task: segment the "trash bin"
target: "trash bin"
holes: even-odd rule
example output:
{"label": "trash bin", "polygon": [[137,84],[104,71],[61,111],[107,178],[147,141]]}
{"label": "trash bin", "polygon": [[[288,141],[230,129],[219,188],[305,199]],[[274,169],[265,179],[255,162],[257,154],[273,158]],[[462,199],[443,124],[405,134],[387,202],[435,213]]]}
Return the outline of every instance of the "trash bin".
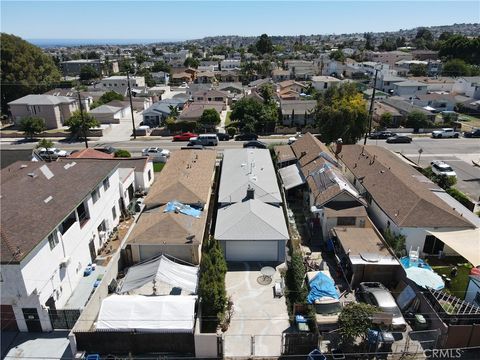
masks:
{"label": "trash bin", "polygon": [[426,330],[428,327],[426,320],[424,316],[420,314],[416,314],[414,320],[415,318],[414,326],[415,330],[419,331],[424,330]]}
{"label": "trash bin", "polygon": [[395,341],[395,338],[394,338],[392,333],[390,332],[383,331],[380,335],[380,340],[382,344],[379,350],[381,352],[391,352],[392,350],[392,346]]}

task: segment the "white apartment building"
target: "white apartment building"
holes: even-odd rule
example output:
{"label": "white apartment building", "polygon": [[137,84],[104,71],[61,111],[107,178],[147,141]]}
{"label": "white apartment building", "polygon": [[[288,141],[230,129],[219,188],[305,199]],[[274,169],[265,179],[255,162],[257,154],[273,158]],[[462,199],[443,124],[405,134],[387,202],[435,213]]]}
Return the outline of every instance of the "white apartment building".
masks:
{"label": "white apartment building", "polygon": [[[114,91],[124,95],[126,94],[128,87],[128,81],[127,76],[111,76],[101,80],[100,84],[96,86],[99,86],[99,90],[108,91]],[[131,88],[141,87],[145,87],[145,78],[142,76],[130,76],[130,84]]]}
{"label": "white apartment building", "polygon": [[220,66],[221,70],[236,69],[240,69],[241,60],[237,59],[227,59],[221,61]]}

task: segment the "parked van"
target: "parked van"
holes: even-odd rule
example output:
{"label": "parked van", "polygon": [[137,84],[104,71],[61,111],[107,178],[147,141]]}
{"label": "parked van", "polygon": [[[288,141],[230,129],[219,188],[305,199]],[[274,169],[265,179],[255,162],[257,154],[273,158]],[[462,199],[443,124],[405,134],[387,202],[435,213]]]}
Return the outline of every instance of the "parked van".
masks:
{"label": "parked van", "polygon": [[218,144],[218,138],[216,134],[200,134],[197,139],[198,143],[204,146],[217,146]]}

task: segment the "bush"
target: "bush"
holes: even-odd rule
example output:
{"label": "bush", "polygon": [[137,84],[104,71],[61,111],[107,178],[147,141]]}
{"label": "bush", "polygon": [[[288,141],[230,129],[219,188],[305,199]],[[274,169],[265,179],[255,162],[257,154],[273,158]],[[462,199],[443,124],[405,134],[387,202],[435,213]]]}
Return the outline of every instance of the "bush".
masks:
{"label": "bush", "polygon": [[385,240],[389,246],[393,249],[394,252],[397,257],[401,257],[404,255],[405,249],[405,243],[406,239],[404,235],[399,234],[399,235],[394,234],[388,227],[385,231],[384,236]]}
{"label": "bush", "polygon": [[456,184],[456,180],[457,181],[455,177],[449,177],[445,175],[438,175],[434,173],[433,172],[430,166],[421,170],[421,173],[427,177],[440,187],[445,190],[449,189]]}
{"label": "bush", "polygon": [[297,303],[306,303],[307,291],[305,284],[305,268],[303,262],[302,255],[297,251],[293,249],[290,264],[289,262],[286,277],[286,285],[288,289],[287,295],[290,304],[290,308]]}
{"label": "bush", "polygon": [[232,139],[235,135],[236,135],[237,131],[234,127],[228,127],[227,130],[227,132]]}
{"label": "bush", "polygon": [[371,317],[376,311],[376,307],[369,304],[361,303],[350,303],[345,306],[339,316],[339,331],[343,344],[353,344],[357,337],[361,337],[365,340],[368,330],[372,325]]}
{"label": "bush", "polygon": [[33,139],[34,136],[43,132],[46,128],[45,122],[42,118],[36,117],[26,117],[22,119],[21,120],[19,125],[20,129],[20,130],[24,132],[25,138],[28,138]]}
{"label": "bush", "polygon": [[36,147],[37,148],[52,148],[54,144],[53,143],[51,140],[45,139],[41,139],[38,143]]}
{"label": "bush", "polygon": [[472,205],[472,203],[470,199],[462,192],[455,188],[450,188],[446,190],[447,193],[462,204],[463,205],[468,208],[471,209]]}
{"label": "bush", "polygon": [[131,155],[129,151],[121,149],[117,150],[116,150],[114,154],[114,157],[129,158],[131,157]]}

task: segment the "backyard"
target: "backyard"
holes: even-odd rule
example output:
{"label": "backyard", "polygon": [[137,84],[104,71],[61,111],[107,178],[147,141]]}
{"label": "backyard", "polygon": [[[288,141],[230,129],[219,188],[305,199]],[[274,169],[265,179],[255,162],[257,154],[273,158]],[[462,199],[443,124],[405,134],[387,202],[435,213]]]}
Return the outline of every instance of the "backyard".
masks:
{"label": "backyard", "polygon": [[[469,278],[469,274],[472,267],[469,263],[465,263],[464,264],[465,260],[461,258],[456,258],[434,259],[433,258],[428,261],[434,271],[440,275],[445,275],[446,277],[451,279],[450,285],[445,287],[446,292],[459,298],[464,300]],[[457,267],[457,274],[454,278],[451,274],[453,266]]]}
{"label": "backyard", "polygon": [[165,165],[165,163],[155,162],[157,163],[153,163],[153,166],[154,172],[160,172],[163,168]]}

